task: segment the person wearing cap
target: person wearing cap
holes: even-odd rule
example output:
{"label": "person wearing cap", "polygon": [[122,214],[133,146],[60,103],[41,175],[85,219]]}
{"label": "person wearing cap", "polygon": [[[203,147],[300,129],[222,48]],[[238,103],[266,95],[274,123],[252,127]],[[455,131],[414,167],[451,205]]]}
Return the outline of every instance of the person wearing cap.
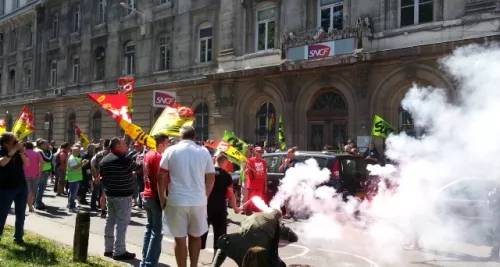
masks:
{"label": "person wearing cap", "polygon": [[[250,158],[245,166],[246,182],[247,198],[250,199],[254,196],[259,196],[263,198],[263,199],[267,199],[267,165],[266,161],[262,157],[264,151],[262,147],[255,147],[254,152],[254,157]],[[254,208],[252,204],[248,205],[246,210],[247,214],[250,214]]]}
{"label": "person wearing cap", "polygon": [[238,266],[242,267],[244,258],[248,250],[254,247],[262,247],[268,251],[269,266],[287,266],[279,257],[278,249],[280,240],[282,240],[293,243],[298,241],[298,235],[289,228],[280,223],[282,216],[281,211],[270,208],[263,212],[259,212],[252,215],[241,223],[241,227],[238,232],[225,235],[218,239],[217,243],[218,251],[216,252],[212,267],[221,267],[227,257],[235,261]]}

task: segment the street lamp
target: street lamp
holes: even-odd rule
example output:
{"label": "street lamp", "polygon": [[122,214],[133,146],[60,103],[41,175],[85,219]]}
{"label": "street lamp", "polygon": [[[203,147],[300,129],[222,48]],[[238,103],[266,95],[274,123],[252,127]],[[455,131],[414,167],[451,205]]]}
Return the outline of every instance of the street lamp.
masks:
{"label": "street lamp", "polygon": [[125,9],[129,9],[132,13],[135,13],[139,15],[141,19],[141,28],[140,26],[141,35],[145,35],[146,34],[145,23],[145,19],[142,13],[138,11],[138,10],[127,3],[125,2],[120,2],[119,6]]}

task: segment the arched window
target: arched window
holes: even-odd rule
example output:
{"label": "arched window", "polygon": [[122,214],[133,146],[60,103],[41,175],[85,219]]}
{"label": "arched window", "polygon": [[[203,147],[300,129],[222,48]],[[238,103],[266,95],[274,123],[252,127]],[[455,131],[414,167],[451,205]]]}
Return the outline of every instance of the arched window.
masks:
{"label": "arched window", "polygon": [[256,134],[256,142],[258,143],[268,141],[273,144],[276,132],[276,113],[274,105],[268,102],[263,104],[262,104],[256,113],[256,119],[257,127],[255,132]]}
{"label": "arched window", "polygon": [[12,69],[9,73],[9,91],[11,92],[15,92],[16,90],[16,71]]}
{"label": "arched window", "polygon": [[343,109],[347,108],[346,104],[343,98],[338,94],[334,92],[328,92],[319,96],[314,103],[311,108],[313,110],[330,110]]}
{"label": "arched window", "polygon": [[46,130],[46,137],[49,142],[53,140],[53,116],[51,112],[47,112],[45,115],[45,123],[44,127]]}
{"label": "arched window", "polygon": [[73,112],[71,112],[68,116],[67,126],[67,130],[66,141],[71,144],[74,144],[75,142],[75,131],[74,127],[76,122],[76,114]]}
{"label": "arched window", "polygon": [[207,63],[212,61],[212,57],[213,37],[213,29],[212,24],[207,22],[208,23],[204,23],[200,26],[199,35],[199,57],[200,63]]}
{"label": "arched window", "polygon": [[124,51],[124,74],[127,75],[131,75],[135,73],[135,46],[133,42],[130,41],[125,44]]}
{"label": "arched window", "polygon": [[398,133],[405,132],[407,135],[415,137],[421,137],[424,133],[425,135],[425,129],[424,129],[420,127],[415,127],[413,118],[411,114],[401,106],[400,106],[398,110]]}
{"label": "arched window", "polygon": [[197,140],[205,141],[208,140],[209,136],[209,122],[208,124],[209,116],[209,112],[208,105],[204,102],[202,102],[196,107],[194,111],[195,115],[195,122],[196,136]]}
{"label": "arched window", "polygon": [[270,2],[264,3],[258,6],[256,12],[256,29],[255,40],[257,51],[265,50],[275,48],[276,9],[275,5]]}
{"label": "arched window", "polygon": [[6,113],[5,119],[6,123],[6,129],[7,131],[11,131],[13,126],[13,122],[12,115],[8,110]]}
{"label": "arched window", "polygon": [[97,47],[95,51],[95,80],[103,80],[105,77],[105,57],[106,51],[104,47]]}
{"label": "arched window", "polygon": [[101,123],[102,115],[100,111],[96,111],[93,116],[92,119],[92,138],[95,142],[97,139],[97,141],[101,139]]}

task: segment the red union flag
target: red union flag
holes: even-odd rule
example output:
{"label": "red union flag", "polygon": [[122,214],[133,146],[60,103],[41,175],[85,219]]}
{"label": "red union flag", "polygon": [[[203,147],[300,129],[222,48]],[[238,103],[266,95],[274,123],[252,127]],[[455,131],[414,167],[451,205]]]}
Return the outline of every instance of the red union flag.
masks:
{"label": "red union flag", "polygon": [[120,77],[118,80],[118,94],[125,94],[128,100],[128,107],[130,113],[132,110],[132,102],[133,94],[135,83],[135,78],[133,77]]}
{"label": "red union flag", "polygon": [[12,129],[12,132],[15,133],[18,139],[22,139],[33,132],[35,130],[34,123],[34,117],[33,115],[26,106],[25,106],[21,112]]}
{"label": "red union flag", "polygon": [[88,139],[83,133],[79,127],[75,124],[74,127],[75,132],[80,141],[82,146],[85,148],[87,148],[87,147],[90,143]]}
{"label": "red union flag", "polygon": [[308,48],[308,59],[314,59],[328,57],[330,56],[331,49],[333,49],[328,45],[320,44],[316,44],[314,45],[309,45]]}
{"label": "red union flag", "polygon": [[123,94],[114,95],[110,94],[90,94],[89,92],[88,97],[107,111],[115,120],[119,124],[122,119],[126,121],[131,122],[131,117],[128,111],[128,101],[127,97]]}

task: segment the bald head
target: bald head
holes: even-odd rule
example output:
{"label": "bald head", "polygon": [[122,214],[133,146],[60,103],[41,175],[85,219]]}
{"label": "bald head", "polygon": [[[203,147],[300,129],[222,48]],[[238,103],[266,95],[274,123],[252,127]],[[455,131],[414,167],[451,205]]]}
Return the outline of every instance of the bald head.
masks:
{"label": "bald head", "polygon": [[196,134],[195,129],[191,126],[182,126],[180,130],[180,136],[182,140],[194,140],[196,136]]}

